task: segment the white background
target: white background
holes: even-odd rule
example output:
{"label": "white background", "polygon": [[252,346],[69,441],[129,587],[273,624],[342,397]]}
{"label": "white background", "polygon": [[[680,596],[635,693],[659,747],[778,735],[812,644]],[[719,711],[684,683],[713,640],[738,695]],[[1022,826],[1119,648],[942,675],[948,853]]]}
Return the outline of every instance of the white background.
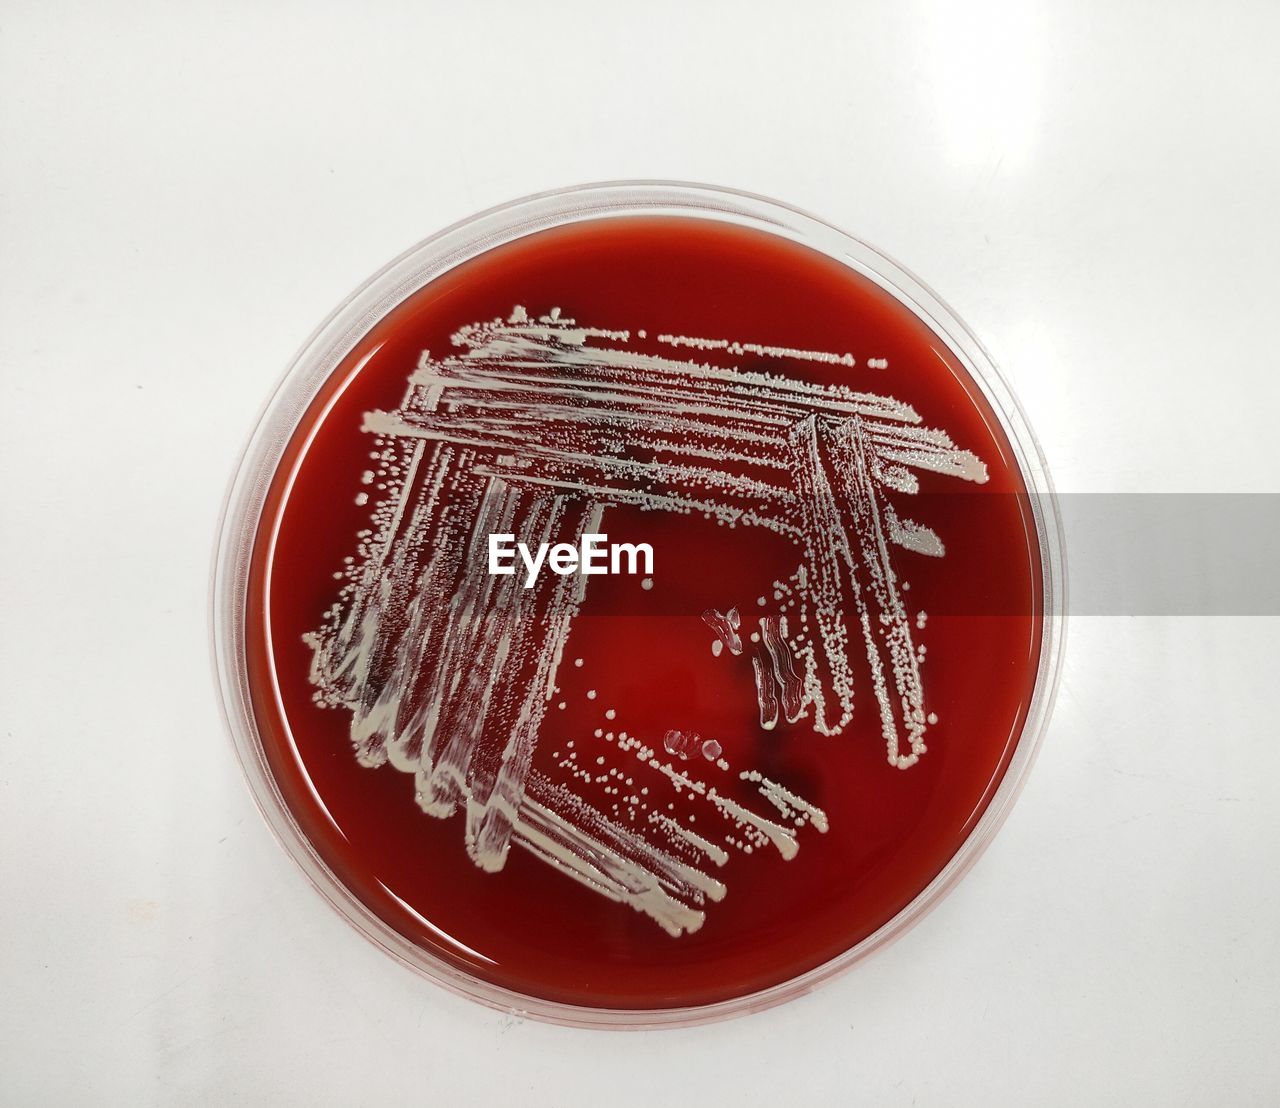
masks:
{"label": "white background", "polygon": [[0,7],[0,328],[3,512],[0,522],[0,1102],[41,1104],[245,1103],[634,1104],[1251,1104],[1280,1099],[1280,912],[1276,621],[1260,619],[1077,619],[1049,739],[1024,797],[988,854],[952,896],[904,940],[820,993],[762,1015],[697,1030],[641,1034],[581,1033],[515,1020],[451,996],[395,965],[323,906],[256,816],[218,718],[206,659],[206,583],[217,510],[239,448],[273,382],[314,325],[368,273],[423,236],[482,207],[547,187],[608,178],[672,176],[776,195],[858,233],[924,276],[989,345],[1027,407],[1063,491],[1279,491],[1276,307],[1280,9],[1269,3],[729,4],[42,3]]}

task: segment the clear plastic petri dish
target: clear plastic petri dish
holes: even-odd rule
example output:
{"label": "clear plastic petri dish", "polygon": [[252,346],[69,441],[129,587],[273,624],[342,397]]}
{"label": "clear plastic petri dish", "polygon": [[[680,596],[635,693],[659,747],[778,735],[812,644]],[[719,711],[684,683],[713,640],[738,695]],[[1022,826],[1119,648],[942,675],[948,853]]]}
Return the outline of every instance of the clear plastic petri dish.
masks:
{"label": "clear plastic petri dish", "polygon": [[326,900],[362,934],[408,966],[456,992],[510,1012],[576,1026],[645,1027],[693,1024],[758,1010],[812,990],[900,935],[943,897],[990,842],[1024,783],[1052,707],[1065,621],[1063,546],[1048,470],[1020,408],[980,343],[933,292],[874,248],[812,216],[764,198],[701,185],[628,181],[555,191],[486,211],[421,242],[362,285],[310,338],[272,395],[242,456],[226,500],[212,581],[212,647],[224,714],[249,786],[271,830]]}

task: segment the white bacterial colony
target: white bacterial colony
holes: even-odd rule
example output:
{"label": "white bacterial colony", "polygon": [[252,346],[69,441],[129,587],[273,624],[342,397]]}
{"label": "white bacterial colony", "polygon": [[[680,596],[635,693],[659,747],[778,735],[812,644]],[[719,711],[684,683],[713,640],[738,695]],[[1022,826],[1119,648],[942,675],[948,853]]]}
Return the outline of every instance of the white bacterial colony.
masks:
{"label": "white bacterial colony", "polygon": [[[702,618],[720,663],[752,666],[760,727],[769,732],[807,720],[812,732],[838,736],[853,718],[855,692],[853,644],[859,644],[889,763],[904,770],[918,761],[936,716],[926,712],[921,676],[923,613],[909,616],[890,551],[940,558],[946,549],[933,530],[899,515],[889,497],[915,494],[920,470],[976,482],[987,480],[984,464],[895,398],[738,366],[736,359],[855,367],[852,355],[659,334],[656,343],[715,362],[656,356],[633,347],[630,331],[583,327],[556,309],[535,319],[518,306],[509,318],[464,326],[452,339],[459,352],[437,359],[424,352],[397,409],[364,413],[373,448],[355,498],[372,513],[338,577],[343,583],[320,629],[306,636],[317,703],[352,712],[350,733],[358,762],[414,775],[417,804],[431,817],[463,816],[467,854],[482,871],[501,871],[513,845],[600,894],[643,913],[673,936],[696,930],[728,889],[717,873],[735,855],[773,849],[784,859],[796,858],[803,834],[828,830],[825,812],[752,768],[733,772],[722,742],[678,721],[644,739],[618,728],[604,670],[580,696],[603,723],[591,736],[566,734],[564,685],[582,686],[584,658],[565,656],[590,578],[542,574],[534,584],[483,572],[489,534],[514,532],[528,542],[578,542],[583,534],[605,532],[608,513],[620,506],[703,517],[727,528],[762,528],[796,547],[796,571],[756,599],[710,595]],[[549,739],[565,784],[534,764],[539,743]]]}

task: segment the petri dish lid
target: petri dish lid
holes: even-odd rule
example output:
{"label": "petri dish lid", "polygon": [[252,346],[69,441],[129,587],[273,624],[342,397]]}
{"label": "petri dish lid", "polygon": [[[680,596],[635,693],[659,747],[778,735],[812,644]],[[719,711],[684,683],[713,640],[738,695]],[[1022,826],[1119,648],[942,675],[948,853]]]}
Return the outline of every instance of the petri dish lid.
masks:
{"label": "petri dish lid", "polygon": [[892,940],[934,906],[990,841],[1023,784],[1051,710],[1064,626],[1065,559],[1048,470],[1018,405],[981,345],[935,294],[874,248],[806,214],[767,199],[700,185],[625,181],[542,194],[477,215],[419,244],[365,283],[311,337],[276,390],[242,456],[225,505],[211,593],[213,650],[225,716],[249,785],[271,829],[330,904],[371,941],[438,983],[487,1004],[558,1023],[614,1027],[679,1026],[752,1011],[806,992]]}

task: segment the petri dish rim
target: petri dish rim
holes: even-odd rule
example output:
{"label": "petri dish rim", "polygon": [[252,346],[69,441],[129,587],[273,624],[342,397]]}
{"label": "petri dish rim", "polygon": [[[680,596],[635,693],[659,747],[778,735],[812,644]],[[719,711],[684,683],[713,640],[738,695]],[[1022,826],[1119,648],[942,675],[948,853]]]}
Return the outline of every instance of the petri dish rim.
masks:
{"label": "petri dish rim", "polygon": [[[581,185],[525,197],[471,216],[414,245],[363,283],[336,308],[303,345],[265,403],[238,460],[222,506],[210,583],[210,648],[220,708],[250,792],[269,829],[319,893],[359,933],[405,965],[451,991],[507,1013],[568,1026],[625,1029],[690,1026],[763,1010],[814,990],[901,936],[935,906],[975,863],[1003,823],[1021,791],[1042,742],[1057,691],[1066,625],[1066,556],[1060,518],[1046,460],[1020,406],[986,349],[954,312],[914,274],[867,243],[802,210],[747,192],[696,183],[636,180]],[[963,366],[996,413],[1028,492],[1041,563],[1043,617],[1039,661],[1026,719],[1005,772],[976,824],[944,868],[890,921],[836,957],[799,976],[764,990],[709,1005],[659,1009],[598,1008],[544,1000],[481,980],[431,955],[378,918],[331,871],[295,820],[270,771],[251,704],[245,649],[245,620],[251,556],[269,486],[302,417],[339,365],[372,327],[401,302],[454,267],[493,248],[545,229],[586,221],[650,215],[718,220],[785,238],[831,257],[887,291],[927,324]]]}

